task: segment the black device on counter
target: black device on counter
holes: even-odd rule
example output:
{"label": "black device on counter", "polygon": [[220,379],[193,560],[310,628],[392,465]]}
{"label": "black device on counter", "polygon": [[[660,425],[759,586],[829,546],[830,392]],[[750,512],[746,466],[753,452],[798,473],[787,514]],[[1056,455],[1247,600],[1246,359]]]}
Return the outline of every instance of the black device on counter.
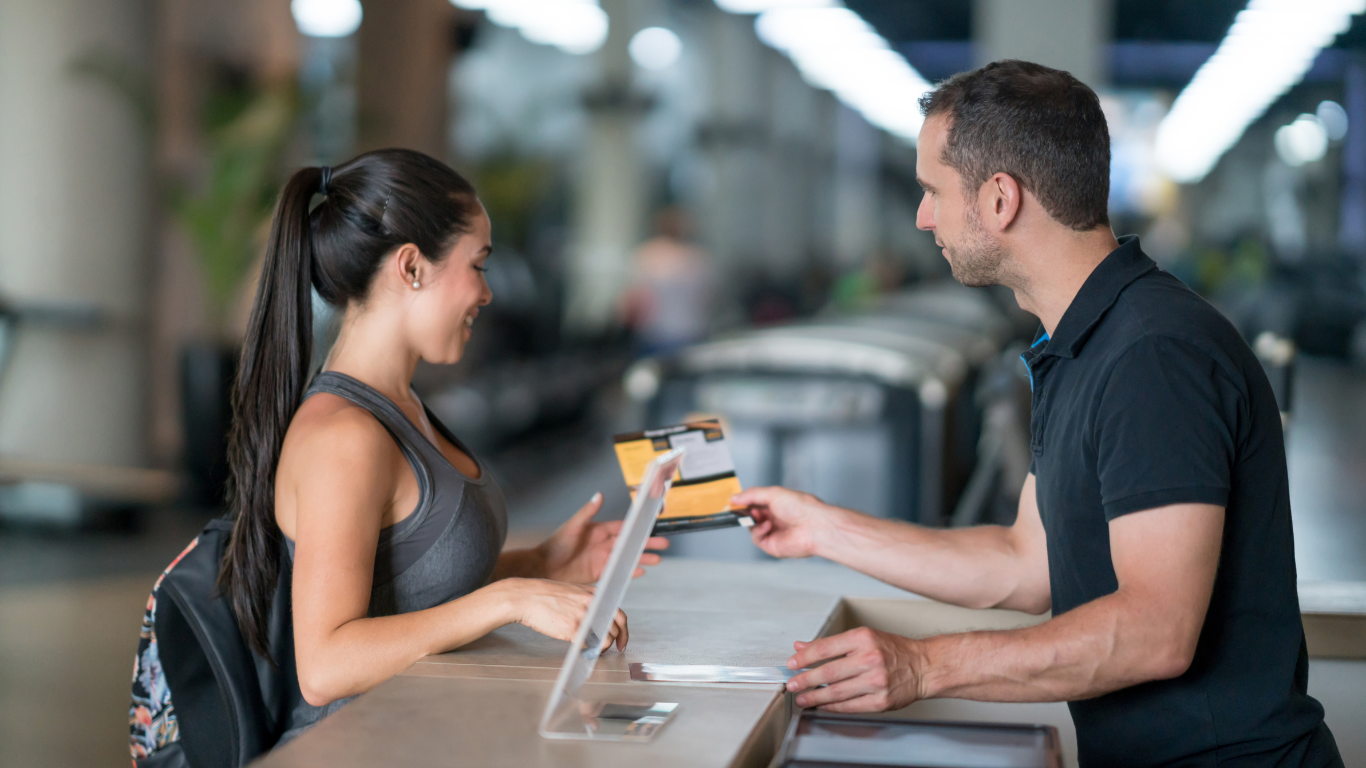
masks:
{"label": "black device on counter", "polygon": [[1043,725],[916,720],[836,715],[808,710],[792,720],[778,756],[772,764],[778,768],[863,768],[869,766],[909,768],[1062,768],[1062,753],[1056,727]]}

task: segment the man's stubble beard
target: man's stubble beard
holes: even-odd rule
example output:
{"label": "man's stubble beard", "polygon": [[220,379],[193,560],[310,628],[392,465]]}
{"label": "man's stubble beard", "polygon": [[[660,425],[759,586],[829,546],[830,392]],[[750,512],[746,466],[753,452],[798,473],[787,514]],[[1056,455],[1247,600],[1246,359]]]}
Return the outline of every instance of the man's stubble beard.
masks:
{"label": "man's stubble beard", "polygon": [[985,230],[975,206],[969,205],[966,209],[965,219],[967,225],[962,244],[956,247],[945,244],[952,275],[960,283],[969,287],[984,287],[1004,284],[1005,271],[1004,266],[1008,258],[1008,252]]}

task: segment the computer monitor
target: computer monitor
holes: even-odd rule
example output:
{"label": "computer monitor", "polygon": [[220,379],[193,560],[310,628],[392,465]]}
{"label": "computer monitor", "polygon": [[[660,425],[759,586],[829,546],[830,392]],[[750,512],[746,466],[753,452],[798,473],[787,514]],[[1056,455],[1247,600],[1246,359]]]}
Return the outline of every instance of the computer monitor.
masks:
{"label": "computer monitor", "polygon": [[661,454],[650,462],[610,554],[588,610],[568,650],[540,723],[539,732],[543,737],[553,739],[585,739],[619,741],[648,741],[666,724],[677,708],[677,703],[637,701],[585,701],[579,697],[580,688],[593,671],[612,622],[625,594],[682,459],[685,449],[677,448]]}

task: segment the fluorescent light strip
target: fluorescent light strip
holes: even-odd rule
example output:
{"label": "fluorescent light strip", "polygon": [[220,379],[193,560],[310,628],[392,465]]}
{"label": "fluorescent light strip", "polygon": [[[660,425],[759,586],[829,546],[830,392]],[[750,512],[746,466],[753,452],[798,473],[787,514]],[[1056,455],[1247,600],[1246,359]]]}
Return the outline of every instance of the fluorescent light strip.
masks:
{"label": "fluorescent light strip", "polygon": [[291,11],[297,26],[304,35],[312,37],[347,37],[357,30],[362,20],[363,10],[359,0],[291,0]]}
{"label": "fluorescent light strip", "polygon": [[1264,112],[1278,98],[1302,79],[1319,52],[1350,26],[1351,17],[1366,9],[1366,0],[1253,0],[1240,12],[1220,46],[1180,94],[1157,130],[1156,149],[1159,166],[1177,182],[1194,183],[1205,177],[1221,157]]}
{"label": "fluorescent light strip", "polygon": [[528,40],[535,43],[555,46],[570,54],[586,54],[598,50],[608,37],[609,18],[595,0],[450,0],[453,5],[468,10],[483,10],[490,21],[501,26],[515,28]]}
{"label": "fluorescent light strip", "polygon": [[917,99],[933,87],[861,17],[836,0],[715,0],[719,8],[734,13],[760,13],[755,22],[756,32],[761,41],[787,55],[807,82],[815,87],[830,90],[842,102],[859,112],[874,126],[914,143],[923,122]]}

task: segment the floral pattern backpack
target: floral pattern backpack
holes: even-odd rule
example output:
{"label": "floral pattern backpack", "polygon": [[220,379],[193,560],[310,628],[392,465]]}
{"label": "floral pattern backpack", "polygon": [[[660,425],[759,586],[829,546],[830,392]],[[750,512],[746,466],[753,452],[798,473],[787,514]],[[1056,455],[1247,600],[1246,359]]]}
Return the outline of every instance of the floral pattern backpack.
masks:
{"label": "floral pattern backpack", "polygon": [[269,619],[271,661],[252,652],[241,637],[233,612],[216,588],[219,565],[232,528],[231,520],[215,519],[178,555],[156,580],[148,599],[133,673],[130,712],[130,750],[135,768],[237,768],[269,750],[287,727],[289,714],[301,698],[295,676],[289,606],[289,559],[281,548],[281,575]]}

